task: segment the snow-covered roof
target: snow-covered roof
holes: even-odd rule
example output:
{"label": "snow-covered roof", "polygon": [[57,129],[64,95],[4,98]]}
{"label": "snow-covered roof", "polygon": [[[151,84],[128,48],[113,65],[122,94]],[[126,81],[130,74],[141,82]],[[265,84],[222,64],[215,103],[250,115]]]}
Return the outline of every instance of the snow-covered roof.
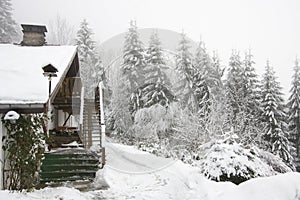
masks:
{"label": "snow-covered roof", "polygon": [[47,77],[44,77],[42,68],[48,64],[51,64],[58,69],[57,77],[52,77],[52,93],[61,78],[66,72],[68,68],[69,68],[77,50],[77,46],[41,46],[37,47],[27,46],[23,46],[8,44],[0,44],[0,104],[22,104],[45,103],[48,99],[48,86],[49,82]]}

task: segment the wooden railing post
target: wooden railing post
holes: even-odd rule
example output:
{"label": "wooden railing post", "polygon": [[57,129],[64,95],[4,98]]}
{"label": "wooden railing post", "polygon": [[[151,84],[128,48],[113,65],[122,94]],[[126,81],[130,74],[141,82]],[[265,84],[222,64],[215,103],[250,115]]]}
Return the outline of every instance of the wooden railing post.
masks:
{"label": "wooden railing post", "polygon": [[84,144],[85,146],[85,140],[84,131],[83,122],[84,106],[84,88],[82,85],[81,90],[81,94],[80,109],[80,114],[79,118],[80,117],[79,121],[80,129],[80,137],[82,141]]}
{"label": "wooden railing post", "polygon": [[102,168],[105,164],[105,126],[104,115],[103,102],[104,104],[103,97],[103,82],[100,82],[99,85],[99,101],[100,107],[99,105],[100,113],[100,122],[101,126],[100,133],[100,146],[102,154],[101,156],[102,160]]}

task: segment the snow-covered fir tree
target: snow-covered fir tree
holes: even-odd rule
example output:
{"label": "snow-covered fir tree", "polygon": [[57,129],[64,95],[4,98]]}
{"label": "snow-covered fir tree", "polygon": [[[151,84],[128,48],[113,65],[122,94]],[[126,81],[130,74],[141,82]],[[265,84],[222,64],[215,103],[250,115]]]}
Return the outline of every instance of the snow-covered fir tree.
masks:
{"label": "snow-covered fir tree", "polygon": [[[197,99],[199,103],[199,109],[203,111],[201,112],[208,113],[209,111],[210,102],[214,97],[212,96],[216,96],[220,94],[219,91],[221,84],[221,74],[222,72],[220,68],[220,64],[218,58],[215,56],[213,61],[210,57],[205,46],[205,43],[202,41],[200,41],[196,50],[194,61],[195,72],[194,79],[194,83],[196,86],[198,92]],[[200,96],[198,95],[201,94]]]}
{"label": "snow-covered fir tree", "polygon": [[192,90],[196,100],[196,104],[198,113],[200,113],[200,116],[204,116],[208,114],[209,114],[210,110],[211,100],[210,94],[210,90],[206,80],[205,77],[200,70],[195,69],[194,71],[195,71],[192,77]]}
{"label": "snow-covered fir tree", "polygon": [[170,103],[176,100],[175,96],[173,94],[167,87],[160,83],[147,83],[140,87],[134,92],[131,94],[130,103],[130,110],[132,114],[133,117],[137,111],[142,108],[152,106],[156,104],[159,104],[163,106],[168,107]]}
{"label": "snow-covered fir tree", "polygon": [[[194,65],[197,70],[200,70],[201,73],[209,87],[210,91],[214,91],[216,89],[215,88],[219,87],[220,81],[220,74],[221,72],[219,68],[217,67],[220,67],[219,63],[213,63],[211,58],[207,51],[205,44],[203,41],[200,41],[196,50],[196,52],[194,58]],[[218,62],[219,61],[215,60],[213,61],[217,61]]]}
{"label": "snow-covered fir tree", "polygon": [[155,104],[160,104],[166,107],[173,101],[176,99],[169,88],[170,84],[169,79],[164,70],[168,69],[167,68],[164,59],[160,41],[156,32],[151,35],[149,46],[147,50],[146,59],[147,65],[144,72],[145,84],[139,87],[131,96],[131,111],[133,116],[137,110],[144,107],[149,107]]}
{"label": "snow-covered fir tree", "polygon": [[213,51],[213,55],[211,59],[211,66],[214,72],[213,76],[214,84],[217,86],[211,88],[211,92],[213,96],[219,96],[221,91],[223,90],[223,83],[222,78],[224,74],[225,68],[222,68],[220,61],[220,59],[216,51]]}
{"label": "snow-covered fir tree", "polygon": [[194,63],[195,67],[199,68],[206,77],[207,78],[209,77],[212,72],[211,71],[211,60],[209,54],[208,55],[205,45],[206,44],[202,41],[200,41],[196,50],[196,51],[194,59]]}
{"label": "snow-covered fir tree", "polygon": [[214,87],[210,88],[210,112],[208,118],[209,119],[204,122],[205,130],[208,132],[210,136],[221,134],[224,130],[225,125],[227,120],[226,100],[226,95],[225,86],[222,79],[225,70],[226,69],[221,66],[220,60],[216,52],[213,52],[212,61],[211,63],[213,68],[215,72],[214,76],[215,75],[214,79],[217,87]]}
{"label": "snow-covered fir tree", "polygon": [[134,91],[140,86],[144,83],[144,69],[146,65],[145,58],[145,51],[142,43],[139,38],[139,35],[137,30],[137,26],[135,21],[131,21],[129,29],[127,34],[126,34],[123,52],[123,64],[121,68],[123,75],[123,81],[124,81],[128,91],[130,93]]}
{"label": "snow-covered fir tree", "polygon": [[193,83],[194,67],[192,63],[192,55],[190,52],[190,47],[189,42],[186,37],[185,33],[181,33],[181,39],[178,46],[176,60],[176,69],[179,73],[181,77],[179,78],[178,85],[176,89],[178,93],[176,94],[181,102],[182,106],[186,108],[188,108],[193,111],[197,111],[198,109],[197,101],[192,88],[193,87]]}
{"label": "snow-covered fir tree", "polygon": [[150,37],[149,46],[146,51],[146,60],[147,66],[145,70],[145,83],[160,83],[164,85],[170,85],[170,81],[164,70],[168,69],[168,68],[164,59],[163,52],[161,45],[161,43],[157,33],[155,31]]}
{"label": "snow-covered fir tree", "polygon": [[127,132],[131,126],[133,122],[132,121],[132,117],[129,109],[130,105],[129,106],[128,96],[124,89],[126,89],[124,83],[120,81],[118,81],[111,88],[113,92],[112,91],[111,101],[109,105],[111,109],[111,110],[108,117],[109,127],[110,125],[111,130],[115,130],[118,134],[127,134]]}
{"label": "snow-covered fir tree", "polygon": [[[245,53],[245,58],[243,62],[244,66],[243,71],[243,78],[245,83],[244,86],[244,95],[247,99],[247,103],[250,104],[258,104],[259,92],[259,84],[258,77],[255,70],[254,65],[255,63],[252,58],[253,58],[253,56],[250,50],[249,51]],[[255,106],[259,106],[257,105],[246,105],[253,109]]]}
{"label": "snow-covered fir tree", "polygon": [[286,114],[284,111],[284,102],[283,95],[281,91],[282,89],[279,82],[276,79],[275,73],[273,69],[269,64],[269,61],[267,63],[261,86],[262,94],[262,106],[263,110],[262,117],[263,115],[263,120],[266,124],[265,126],[265,130],[262,137],[266,142],[266,149],[276,155],[278,155],[288,164],[292,167],[292,157],[290,153],[290,144],[288,138],[288,134],[286,124]]}
{"label": "snow-covered fir tree", "polygon": [[9,43],[13,42],[13,40],[17,38],[18,34],[17,27],[16,28],[17,25],[12,15],[12,7],[11,0],[0,0],[0,43]]}
{"label": "snow-covered fir tree", "polygon": [[260,99],[260,92],[258,76],[257,75],[254,66],[255,63],[252,58],[253,56],[251,52],[251,50],[249,50],[249,51],[245,53],[245,58],[243,62],[244,67],[242,68],[243,70],[242,74],[243,76],[242,81],[243,79],[243,100],[244,104],[242,112],[244,112],[245,120],[245,132],[247,133],[245,139],[247,143],[257,142],[256,139],[260,140],[259,139],[253,137],[257,137],[262,127],[259,118],[261,114]]}
{"label": "snow-covered fir tree", "polygon": [[239,135],[243,134],[244,124],[243,120],[245,119],[244,112],[243,114],[244,100],[243,102],[244,96],[244,88],[243,83],[244,85],[243,74],[243,68],[241,59],[239,53],[236,51],[232,51],[232,56],[231,54],[229,65],[227,79],[225,84],[226,96],[226,104],[228,112],[228,119],[230,128],[233,128],[235,133]]}
{"label": "snow-covered fir tree", "polygon": [[80,23],[80,28],[77,33],[76,43],[78,47],[79,58],[81,65],[80,71],[84,86],[86,88],[85,92],[85,96],[89,98],[93,98],[94,96],[94,90],[100,80],[104,81],[105,83],[105,77],[104,70],[100,57],[97,52],[96,49],[96,45],[94,40],[93,39],[93,32],[91,28],[90,28],[88,23],[85,19]]}
{"label": "snow-covered fir tree", "polygon": [[300,67],[297,59],[296,58],[294,69],[294,71],[292,83],[292,87],[290,90],[290,94],[291,92],[288,102],[288,109],[289,107],[288,116],[289,116],[288,120],[290,135],[290,139],[294,146],[296,150],[296,157],[300,158]]}

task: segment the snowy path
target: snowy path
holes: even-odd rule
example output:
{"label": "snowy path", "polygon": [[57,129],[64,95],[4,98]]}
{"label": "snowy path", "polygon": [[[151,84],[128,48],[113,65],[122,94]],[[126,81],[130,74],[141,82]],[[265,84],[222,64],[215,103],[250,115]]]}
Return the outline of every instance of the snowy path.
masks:
{"label": "snowy path", "polygon": [[229,183],[225,184],[217,184],[207,180],[198,172],[196,168],[192,167],[181,162],[155,156],[146,152],[142,152],[132,147],[113,143],[109,143],[107,147],[107,165],[104,171],[104,176],[111,188],[106,191],[100,193],[108,199],[189,199],[209,199],[209,194],[216,194],[226,187],[233,187],[233,185]]}

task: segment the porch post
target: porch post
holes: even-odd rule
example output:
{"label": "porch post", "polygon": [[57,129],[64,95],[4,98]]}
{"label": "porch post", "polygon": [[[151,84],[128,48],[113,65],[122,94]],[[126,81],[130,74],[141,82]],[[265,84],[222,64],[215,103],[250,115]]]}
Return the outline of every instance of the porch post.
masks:
{"label": "porch post", "polygon": [[84,132],[83,122],[84,106],[84,88],[82,85],[81,91],[81,95],[80,99],[81,97],[80,106],[80,120],[79,118],[80,137],[84,145],[85,146],[86,146]]}
{"label": "porch post", "polygon": [[100,112],[100,118],[101,128],[100,135],[101,139],[100,140],[100,144],[102,155],[101,154],[102,162],[102,168],[105,164],[105,126],[104,115],[103,102],[104,104],[103,97],[103,82],[100,82],[99,85],[99,96]]}

